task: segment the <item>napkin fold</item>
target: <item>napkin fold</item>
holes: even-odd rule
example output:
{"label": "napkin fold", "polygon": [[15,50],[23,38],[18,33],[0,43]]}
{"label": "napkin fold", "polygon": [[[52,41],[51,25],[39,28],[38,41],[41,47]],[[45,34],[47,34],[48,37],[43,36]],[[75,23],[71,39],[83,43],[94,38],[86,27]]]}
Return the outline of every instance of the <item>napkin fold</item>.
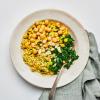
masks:
{"label": "napkin fold", "polygon": [[[84,70],[75,80],[68,84],[60,88],[57,88],[56,94],[55,96],[55,100],[100,100],[100,55],[99,55],[97,46],[95,38],[93,34],[92,33],[88,33],[89,40],[90,44],[90,52],[88,61],[86,66]],[[39,99],[40,100],[48,100],[48,96],[50,89],[44,89],[42,94]]]}

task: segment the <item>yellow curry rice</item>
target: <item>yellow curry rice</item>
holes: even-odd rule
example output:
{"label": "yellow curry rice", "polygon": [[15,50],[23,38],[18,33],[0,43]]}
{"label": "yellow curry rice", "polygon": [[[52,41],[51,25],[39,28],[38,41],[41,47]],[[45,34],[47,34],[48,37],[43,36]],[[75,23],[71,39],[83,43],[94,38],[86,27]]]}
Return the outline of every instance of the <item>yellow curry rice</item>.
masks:
{"label": "yellow curry rice", "polygon": [[23,58],[24,62],[28,65],[32,72],[33,71],[38,72],[42,74],[48,75],[52,75],[55,73],[47,68],[51,65],[52,65],[52,61],[51,61],[55,56],[55,54],[52,54],[52,50],[53,52],[54,48],[57,48],[60,53],[60,50],[61,52],[60,47],[64,47],[65,46],[64,42],[67,42],[67,40],[66,38],[63,42],[62,39],[62,38],[66,36],[68,34],[70,34],[70,29],[66,26],[60,22],[53,20],[42,20],[35,22],[24,34],[22,38],[21,45],[22,51],[23,49]]}

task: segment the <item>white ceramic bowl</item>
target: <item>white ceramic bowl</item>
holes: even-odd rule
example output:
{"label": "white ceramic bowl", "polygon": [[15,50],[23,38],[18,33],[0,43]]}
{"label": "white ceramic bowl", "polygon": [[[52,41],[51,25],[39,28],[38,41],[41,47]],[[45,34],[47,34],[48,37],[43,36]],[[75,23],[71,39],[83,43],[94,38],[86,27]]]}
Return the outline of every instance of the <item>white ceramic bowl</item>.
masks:
{"label": "white ceramic bowl", "polygon": [[88,37],[86,32],[80,24],[72,17],[66,13],[62,11],[51,9],[45,9],[47,10],[42,10],[32,13],[24,18],[16,27],[13,32],[13,33],[10,44],[10,50],[11,58],[15,68],[21,77],[25,79],[28,82],[36,86],[44,88],[51,88],[56,77],[56,75],[52,76],[44,76],[39,74],[35,72],[31,72],[28,66],[23,62],[22,53],[20,46],[21,40],[24,33],[35,21],[45,19],[50,19],[57,20],[64,23],[65,25],[69,26],[74,33],[73,35],[75,39],[75,47],[76,51],[79,56],[79,59],[75,61],[73,65],[71,66],[69,70],[65,71],[61,77],[57,86],[58,87],[64,86],[65,85],[71,82],[79,76],[79,75],[84,69],[86,65],[89,55],[89,42]]}

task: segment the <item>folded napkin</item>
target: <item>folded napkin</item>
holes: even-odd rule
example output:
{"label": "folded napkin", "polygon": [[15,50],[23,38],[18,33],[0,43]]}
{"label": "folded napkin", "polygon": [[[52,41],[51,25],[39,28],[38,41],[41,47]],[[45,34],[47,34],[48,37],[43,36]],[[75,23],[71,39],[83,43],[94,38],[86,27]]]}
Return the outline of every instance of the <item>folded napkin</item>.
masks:
{"label": "folded napkin", "polygon": [[[88,33],[89,40],[90,44],[90,53],[88,61],[86,66],[84,70],[79,76],[78,78],[77,78],[72,82],[60,88],[57,88],[56,94],[55,96],[55,100],[100,100],[100,55],[99,55],[97,46],[96,41],[93,34],[92,33]],[[50,89],[45,89],[40,97],[40,99],[38,100],[48,100],[48,96]]]}

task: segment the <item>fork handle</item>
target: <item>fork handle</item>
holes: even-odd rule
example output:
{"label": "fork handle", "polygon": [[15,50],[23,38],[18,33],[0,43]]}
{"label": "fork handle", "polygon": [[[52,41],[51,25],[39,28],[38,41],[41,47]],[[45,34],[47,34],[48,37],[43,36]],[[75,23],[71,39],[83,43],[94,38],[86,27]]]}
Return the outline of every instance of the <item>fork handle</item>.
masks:
{"label": "fork handle", "polygon": [[64,65],[66,64],[64,64],[57,75],[56,79],[55,80],[53,85],[49,94],[49,100],[54,100],[56,89],[58,82],[63,72],[64,68]]}

